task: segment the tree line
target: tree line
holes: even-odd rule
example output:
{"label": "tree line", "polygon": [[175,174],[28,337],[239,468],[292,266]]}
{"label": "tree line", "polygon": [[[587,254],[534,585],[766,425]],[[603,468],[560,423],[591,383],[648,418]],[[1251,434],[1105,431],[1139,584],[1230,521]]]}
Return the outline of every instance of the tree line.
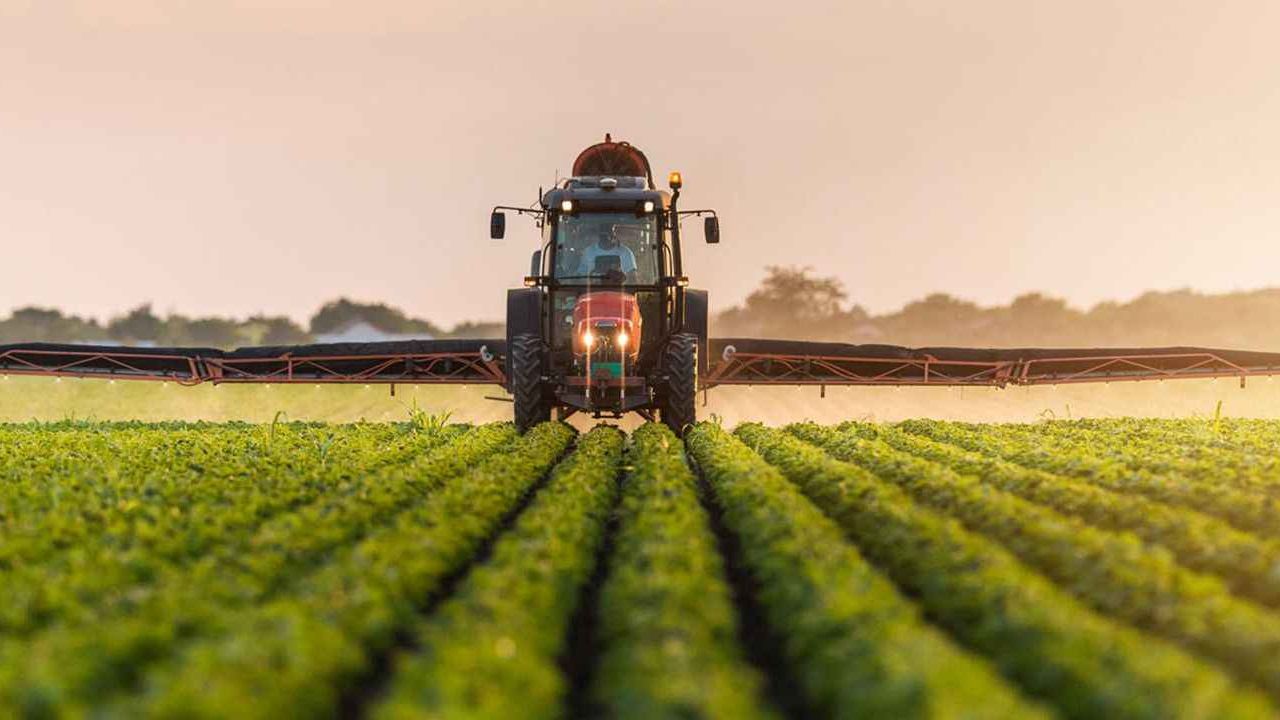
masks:
{"label": "tree line", "polygon": [[312,342],[317,336],[340,331],[353,323],[362,321],[386,333],[427,337],[496,337],[502,335],[502,323],[461,323],[448,331],[429,321],[408,316],[402,311],[382,303],[362,303],[343,298],[324,304],[310,319],[306,327],[285,316],[257,315],[240,320],[215,316],[194,318],[179,314],[157,315],[150,304],[144,304],[106,322],[64,313],[56,309],[33,307],[20,308],[0,322],[0,343],[35,342],[71,343],[114,343],[151,346],[201,346],[231,348],[248,345],[286,345]]}
{"label": "tree line", "polygon": [[[934,293],[890,313],[875,315],[849,301],[849,293],[837,278],[816,276],[809,268],[768,267],[762,284],[741,303],[715,314],[711,334],[723,337],[763,337],[924,346],[954,345],[1000,347],[1033,346],[1098,347],[1183,345],[1280,350],[1280,288],[1208,295],[1188,290],[1149,292],[1129,302],[1104,302],[1087,309],[1072,308],[1064,300],[1037,293],[1021,295],[1006,305],[984,306],[943,293]],[[148,303],[104,322],[35,306],[18,309],[0,323],[0,343],[29,342],[120,343],[134,345],[185,345],[229,348],[246,345],[282,345],[304,343],[362,321],[386,333],[426,337],[493,338],[504,335],[501,322],[466,322],[449,329],[381,303],[362,303],[343,298],[324,304],[304,326],[285,316],[258,315],[244,319],[156,314]]]}
{"label": "tree line", "polygon": [[1088,309],[1075,309],[1061,299],[1037,293],[1022,294],[1007,305],[984,306],[943,293],[934,293],[890,313],[875,315],[848,301],[848,292],[837,278],[815,277],[808,268],[770,267],[762,284],[741,303],[718,314],[712,322],[712,335],[727,337],[765,337],[922,346],[1018,347],[1022,346],[1101,347],[1192,345],[1280,351],[1280,288],[1207,295],[1189,290],[1148,292],[1128,302],[1102,302]]}

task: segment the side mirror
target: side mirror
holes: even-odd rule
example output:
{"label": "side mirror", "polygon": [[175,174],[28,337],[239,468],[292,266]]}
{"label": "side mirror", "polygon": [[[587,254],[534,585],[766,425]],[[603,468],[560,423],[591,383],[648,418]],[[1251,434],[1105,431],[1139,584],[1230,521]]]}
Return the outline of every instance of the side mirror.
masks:
{"label": "side mirror", "polygon": [[704,232],[706,243],[711,244],[718,244],[720,241],[720,236],[718,222],[718,217],[712,216],[704,218]]}
{"label": "side mirror", "polygon": [[533,252],[531,257],[530,276],[541,276],[541,260],[542,254],[541,249]]}
{"label": "side mirror", "polygon": [[491,214],[490,227],[490,235],[491,239],[503,239],[505,235],[505,214],[499,211],[495,211]]}

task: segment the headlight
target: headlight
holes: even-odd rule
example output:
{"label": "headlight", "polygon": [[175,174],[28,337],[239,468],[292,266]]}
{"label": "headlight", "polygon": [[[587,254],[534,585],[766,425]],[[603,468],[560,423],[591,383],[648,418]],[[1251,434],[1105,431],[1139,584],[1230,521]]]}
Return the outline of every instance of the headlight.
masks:
{"label": "headlight", "polygon": [[589,330],[585,330],[582,336],[582,340],[584,345],[589,348],[592,347],[595,341],[595,335]]}
{"label": "headlight", "polygon": [[643,211],[646,213],[652,213],[655,208],[655,203],[652,201],[644,201],[643,206]]}
{"label": "headlight", "polygon": [[561,212],[569,213],[573,211],[573,201],[567,199],[562,201],[561,206]]}
{"label": "headlight", "polygon": [[621,349],[625,349],[629,341],[629,336],[624,332],[619,332],[616,338],[617,345]]}

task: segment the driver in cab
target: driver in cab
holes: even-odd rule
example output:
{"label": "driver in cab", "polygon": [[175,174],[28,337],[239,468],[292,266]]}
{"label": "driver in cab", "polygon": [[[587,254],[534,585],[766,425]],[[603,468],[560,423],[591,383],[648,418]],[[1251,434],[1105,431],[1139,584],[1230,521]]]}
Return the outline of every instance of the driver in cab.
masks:
{"label": "driver in cab", "polygon": [[578,270],[579,275],[598,275],[607,273],[611,270],[622,272],[629,281],[635,279],[637,268],[637,262],[633,251],[619,241],[611,227],[603,227],[599,232],[594,243],[583,250]]}

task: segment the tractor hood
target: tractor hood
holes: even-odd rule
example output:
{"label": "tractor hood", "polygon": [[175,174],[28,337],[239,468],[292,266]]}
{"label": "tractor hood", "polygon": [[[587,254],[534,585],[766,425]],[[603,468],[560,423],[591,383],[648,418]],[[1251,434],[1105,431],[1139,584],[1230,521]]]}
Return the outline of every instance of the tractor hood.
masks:
{"label": "tractor hood", "polygon": [[625,350],[628,355],[636,355],[640,346],[642,320],[635,296],[631,293],[616,291],[592,291],[578,297],[573,312],[573,348],[575,353],[596,352],[614,352]]}

